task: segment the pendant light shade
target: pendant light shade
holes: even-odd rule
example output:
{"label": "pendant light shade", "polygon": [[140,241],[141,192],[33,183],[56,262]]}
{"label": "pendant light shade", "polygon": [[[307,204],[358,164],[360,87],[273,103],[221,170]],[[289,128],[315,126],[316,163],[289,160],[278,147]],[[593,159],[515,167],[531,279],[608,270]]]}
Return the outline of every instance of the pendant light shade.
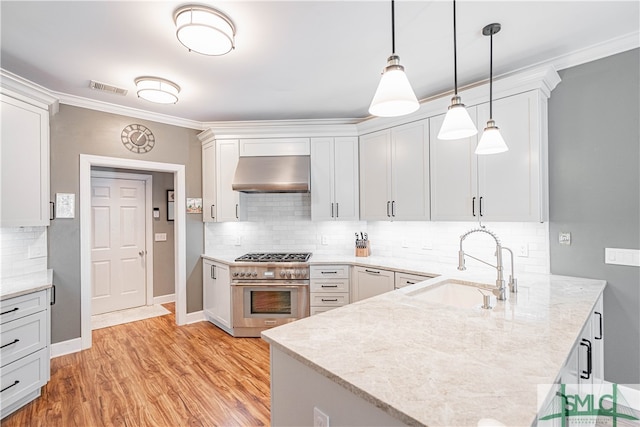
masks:
{"label": "pendant light shade", "polygon": [[225,15],[221,12],[209,7],[200,5],[189,5],[181,7],[174,12],[174,20],[176,27],[176,36],[181,43],[190,50],[204,55],[215,56],[223,55],[234,49],[235,28],[232,21]]}
{"label": "pendant light shade", "polygon": [[453,140],[465,138],[475,135],[478,131],[463,103],[458,95],[457,78],[457,61],[456,18],[456,2],[453,0],[453,7],[454,61],[454,94],[440,130],[438,134],[438,139],[445,140]]}
{"label": "pendant light shade", "polygon": [[387,61],[387,65],[384,70],[381,79],[369,108],[369,113],[376,116],[388,117],[392,117],[404,115],[414,112],[419,108],[419,103],[404,71],[404,67],[400,63],[399,57],[395,53],[395,30],[394,1],[392,0],[391,5],[392,37],[392,52]]}
{"label": "pendant light shade", "polygon": [[490,85],[490,95],[489,104],[490,110],[489,119],[485,128],[482,136],[476,148],[475,153],[479,155],[491,154],[495,154],[507,151],[508,147],[501,135],[499,129],[495,124],[492,114],[492,95],[493,73],[493,35],[499,32],[501,28],[500,24],[496,23],[487,25],[483,29],[483,35],[490,36],[490,77],[489,81]]}
{"label": "pendant light shade", "polygon": [[165,104],[173,104],[177,102],[178,98],[177,96],[180,91],[180,87],[176,84],[168,80],[156,77],[140,77],[135,80],[138,98],[139,97],[151,102]]}
{"label": "pendant light shade", "polygon": [[384,117],[391,117],[404,115],[415,111],[419,108],[419,104],[406,75],[404,71],[404,67],[399,64],[399,57],[396,55],[391,55],[388,59],[388,64],[383,73],[379,84],[369,109],[369,111],[372,115]]}

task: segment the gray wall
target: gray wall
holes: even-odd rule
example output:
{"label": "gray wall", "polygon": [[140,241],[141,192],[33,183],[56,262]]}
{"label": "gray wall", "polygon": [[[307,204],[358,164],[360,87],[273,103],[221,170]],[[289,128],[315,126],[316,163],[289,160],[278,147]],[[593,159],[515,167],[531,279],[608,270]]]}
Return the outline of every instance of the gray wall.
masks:
{"label": "gray wall", "polygon": [[[80,337],[80,247],[79,188],[79,154],[88,154],[186,165],[186,197],[201,197],[201,143],[196,137],[200,131],[65,105],[61,105],[58,113],[50,119],[51,161],[50,184],[52,201],[57,192],[75,193],[78,198],[76,202],[76,219],[53,220],[48,230],[48,244],[49,268],[53,268],[57,294],[56,303],[52,309],[52,342],[56,343]],[[202,270],[200,256],[204,248],[202,215],[188,214],[186,227],[187,265],[187,312],[194,312],[202,309]],[[125,126],[132,123],[144,124],[154,132],[156,143],[152,151],[145,154],[133,154],[121,144],[120,133]],[[165,287],[173,287],[173,263],[165,270],[159,271],[154,267],[154,277],[169,276],[171,284],[164,283],[156,295],[167,294]],[[166,192],[158,202],[154,193],[153,205],[161,208],[161,217],[166,219]],[[162,174],[158,174],[157,182],[166,187]],[[154,181],[154,192],[165,190],[156,186]],[[163,250],[157,255],[163,258]],[[168,174],[171,182],[173,174]]]}
{"label": "gray wall", "polygon": [[[640,384],[640,268],[604,264],[604,247],[640,249],[640,167],[639,50],[637,49],[561,71],[562,81],[552,93],[549,105],[550,254],[551,273],[605,279],[609,283],[604,294],[605,328],[605,379],[612,382]],[[571,246],[561,246],[558,242],[559,231],[571,233]]]}

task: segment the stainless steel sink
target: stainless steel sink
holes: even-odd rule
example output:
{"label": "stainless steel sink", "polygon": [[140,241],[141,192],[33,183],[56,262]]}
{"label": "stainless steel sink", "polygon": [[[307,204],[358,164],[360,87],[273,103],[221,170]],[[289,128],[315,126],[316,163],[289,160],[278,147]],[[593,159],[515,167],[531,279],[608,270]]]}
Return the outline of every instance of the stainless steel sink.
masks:
{"label": "stainless steel sink", "polygon": [[460,308],[477,308],[483,306],[484,300],[483,295],[491,295],[492,290],[489,286],[482,284],[465,282],[453,279],[443,279],[443,280],[418,289],[407,292],[408,296],[422,300]]}

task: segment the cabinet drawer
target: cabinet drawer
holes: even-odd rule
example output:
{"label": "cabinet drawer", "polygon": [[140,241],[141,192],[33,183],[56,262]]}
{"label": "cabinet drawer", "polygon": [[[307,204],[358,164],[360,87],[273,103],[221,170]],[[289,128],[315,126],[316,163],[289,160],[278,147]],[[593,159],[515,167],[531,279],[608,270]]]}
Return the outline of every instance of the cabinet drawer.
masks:
{"label": "cabinet drawer", "polygon": [[45,347],[47,340],[47,311],[42,311],[37,313],[3,324],[0,336],[0,355],[1,365],[4,366]]}
{"label": "cabinet drawer", "polygon": [[40,291],[1,301],[0,302],[0,323],[2,324],[46,309],[48,303],[46,290]]}
{"label": "cabinet drawer", "polygon": [[415,284],[432,278],[432,276],[428,276],[412,274],[408,273],[403,273],[395,272],[395,289],[397,289]]}
{"label": "cabinet drawer", "polygon": [[313,307],[313,305],[310,309],[310,315],[313,315],[329,311],[333,309],[337,308],[337,306],[317,306]]}
{"label": "cabinet drawer", "polygon": [[311,279],[310,286],[311,292],[350,292],[350,283],[348,279]]}
{"label": "cabinet drawer", "polygon": [[341,306],[345,305],[349,303],[349,293],[311,293],[311,297],[310,306]]}
{"label": "cabinet drawer", "polygon": [[349,278],[349,265],[328,265],[324,266],[310,266],[310,279],[320,278],[324,279],[331,278]]}
{"label": "cabinet drawer", "polygon": [[49,355],[46,349],[42,349],[37,352],[23,358],[0,368],[0,405],[3,409],[24,398],[34,391],[43,386],[48,381],[49,361]]}

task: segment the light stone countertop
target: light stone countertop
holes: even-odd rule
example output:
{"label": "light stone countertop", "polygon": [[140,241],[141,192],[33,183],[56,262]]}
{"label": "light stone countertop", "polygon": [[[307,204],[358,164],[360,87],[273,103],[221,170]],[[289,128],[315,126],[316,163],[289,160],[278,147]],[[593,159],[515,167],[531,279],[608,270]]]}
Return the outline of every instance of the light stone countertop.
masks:
{"label": "light stone countertop", "polygon": [[[455,308],[426,301],[407,295],[412,291],[441,281],[445,276],[436,278],[265,331],[261,335],[270,344],[403,422],[412,425],[447,426],[476,426],[480,419],[495,419],[509,426],[532,425],[538,410],[538,384],[551,384],[555,381],[605,285],[606,281],[549,275],[519,276],[519,292],[503,302],[492,301],[493,310]],[[468,281],[473,276],[457,275],[458,279]]]}
{"label": "light stone countertop", "polygon": [[0,300],[12,298],[46,289],[51,288],[53,284],[53,270],[49,269],[41,272],[1,279],[0,284]]}

